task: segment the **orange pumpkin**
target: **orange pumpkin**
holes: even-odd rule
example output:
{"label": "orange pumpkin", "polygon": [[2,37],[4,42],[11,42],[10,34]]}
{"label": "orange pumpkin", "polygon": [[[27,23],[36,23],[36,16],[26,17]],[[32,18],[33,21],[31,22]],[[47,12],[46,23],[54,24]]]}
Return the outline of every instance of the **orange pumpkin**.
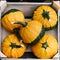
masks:
{"label": "orange pumpkin", "polygon": [[33,20],[36,20],[42,23],[45,29],[45,30],[49,30],[55,28],[57,25],[57,21],[58,21],[57,17],[58,17],[56,12],[52,7],[44,5],[40,6],[34,11],[33,17]]}
{"label": "orange pumpkin", "polygon": [[17,22],[17,21],[21,22],[25,22],[25,19],[23,14],[20,10],[16,9],[12,9],[8,11],[2,16],[2,23],[3,27],[7,29],[9,31],[13,32],[13,29],[23,27],[19,24],[12,24],[13,22]]}
{"label": "orange pumpkin", "polygon": [[15,35],[16,34],[11,34],[9,35],[3,40],[2,45],[2,51],[7,57],[12,58],[17,58],[23,56],[23,55],[26,50],[26,46],[23,42],[19,41]]}
{"label": "orange pumpkin", "polygon": [[39,58],[44,58],[42,59],[48,58],[52,58],[58,51],[58,43],[56,39],[56,38],[49,34],[45,34],[40,40],[38,43],[33,46],[32,47],[32,51],[36,57],[37,56]]}
{"label": "orange pumpkin", "polygon": [[29,20],[31,21],[27,22],[14,22],[14,24],[20,24],[24,26],[19,30],[21,31],[19,31],[22,39],[24,43],[29,43],[27,44],[33,45],[37,43],[43,36],[45,32],[45,30],[43,26],[40,22],[36,21]]}

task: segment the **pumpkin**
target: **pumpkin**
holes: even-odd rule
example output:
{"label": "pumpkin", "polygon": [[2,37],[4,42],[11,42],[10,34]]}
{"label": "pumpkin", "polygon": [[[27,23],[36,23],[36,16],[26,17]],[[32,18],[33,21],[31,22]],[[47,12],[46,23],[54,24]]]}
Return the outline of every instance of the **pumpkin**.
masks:
{"label": "pumpkin", "polygon": [[35,44],[41,39],[45,32],[45,30],[41,23],[37,21],[33,21],[31,20],[27,22],[14,22],[14,24],[20,24],[24,26],[20,29],[19,33],[20,31],[20,35],[24,43],[26,43],[30,45],[34,45]]}
{"label": "pumpkin", "polygon": [[13,32],[13,29],[23,27],[21,25],[15,24],[11,24],[14,22],[20,21],[21,22],[25,22],[25,19],[23,14],[20,10],[16,9],[11,9],[7,11],[2,17],[2,23],[3,27],[4,27],[9,31]]}
{"label": "pumpkin", "polygon": [[38,43],[32,46],[32,51],[36,57],[41,58],[51,58],[57,53],[58,49],[58,43],[56,39],[56,38],[49,34],[45,34]]}
{"label": "pumpkin", "polygon": [[21,41],[19,41],[15,35],[16,34],[11,34],[9,35],[3,40],[2,45],[2,51],[7,57],[12,58],[17,58],[22,56],[26,50],[26,45]]}
{"label": "pumpkin", "polygon": [[33,19],[34,20],[36,20],[42,23],[45,29],[45,30],[49,30],[55,28],[57,25],[57,16],[56,12],[52,7],[48,6],[41,6],[37,8],[35,12],[34,10]]}

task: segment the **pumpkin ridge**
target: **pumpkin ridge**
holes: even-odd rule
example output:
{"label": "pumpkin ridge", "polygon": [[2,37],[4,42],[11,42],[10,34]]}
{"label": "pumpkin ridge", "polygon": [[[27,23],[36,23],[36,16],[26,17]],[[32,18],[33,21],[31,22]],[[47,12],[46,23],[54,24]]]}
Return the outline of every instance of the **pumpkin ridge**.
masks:
{"label": "pumpkin ridge", "polygon": [[[8,22],[10,22],[8,18],[7,19],[7,23],[10,25],[7,25],[11,28],[11,24]],[[12,25],[12,27],[13,27],[13,26]],[[13,29],[11,29],[11,30],[12,30]]]}
{"label": "pumpkin ridge", "polygon": [[[31,27],[29,26],[26,27],[28,31],[28,28],[31,33],[34,33],[35,36],[38,32],[33,31],[33,28],[32,30],[30,29]],[[38,33],[37,37],[39,35]],[[42,26],[41,29],[42,31]],[[39,31],[40,33],[40,30]],[[28,36],[28,35],[27,34],[27,36]],[[31,35],[30,34],[30,36],[31,36]],[[32,35],[32,37],[33,37],[33,36]],[[28,40],[29,40],[29,39],[28,38]],[[31,41],[30,42],[31,44]],[[30,27],[30,28],[29,28],[29,27]]]}
{"label": "pumpkin ridge", "polygon": [[44,26],[43,28],[42,26],[42,31],[41,32],[37,37],[37,38],[30,43],[28,44],[31,45],[31,46],[37,44],[35,43],[39,42],[40,39],[44,36],[45,32]]}
{"label": "pumpkin ridge", "polygon": [[[9,23],[9,21],[5,22],[6,20],[4,20],[4,22],[3,22],[3,20],[2,20],[2,24],[4,24],[4,28],[6,23],[8,22]],[[9,27],[10,24],[6,26]],[[8,19],[7,17],[6,18]],[[4,23],[5,23],[5,24]],[[7,28],[6,28],[7,29]]]}

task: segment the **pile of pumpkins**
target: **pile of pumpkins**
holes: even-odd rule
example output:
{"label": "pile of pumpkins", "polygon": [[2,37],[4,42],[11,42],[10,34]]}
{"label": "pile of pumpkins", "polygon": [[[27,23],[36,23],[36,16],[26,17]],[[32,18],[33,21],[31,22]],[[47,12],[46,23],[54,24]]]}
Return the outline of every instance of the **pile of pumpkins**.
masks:
{"label": "pile of pumpkins", "polygon": [[58,23],[57,16],[57,15],[55,11],[52,7],[48,6],[44,5],[46,6],[43,5],[41,6],[39,6],[34,12],[32,20],[31,20],[27,22],[26,23],[25,18],[23,12],[17,9],[12,9],[5,13],[2,17],[2,24],[5,29],[13,33],[11,33],[11,34],[4,38],[3,42],[2,43],[2,51],[7,57],[12,58],[18,58],[22,56],[23,56],[23,55],[27,48],[27,45],[30,45],[32,50],[32,51],[36,57],[41,58],[52,58],[58,51],[58,43],[56,39],[56,38],[49,34],[46,34],[45,31],[50,30],[57,26],[57,21]]}

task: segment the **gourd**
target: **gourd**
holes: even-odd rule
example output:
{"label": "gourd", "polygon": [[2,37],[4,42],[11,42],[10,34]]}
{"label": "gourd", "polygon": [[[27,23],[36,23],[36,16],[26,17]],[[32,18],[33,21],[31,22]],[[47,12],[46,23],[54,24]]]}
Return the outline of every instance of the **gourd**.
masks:
{"label": "gourd", "polygon": [[23,27],[19,24],[11,24],[14,22],[20,21],[21,22],[25,22],[25,19],[23,14],[20,10],[16,9],[11,9],[7,11],[2,17],[2,23],[3,27],[7,29],[8,31],[13,32],[15,28],[18,28]]}
{"label": "gourd", "polygon": [[34,12],[33,16],[33,20],[36,20],[42,23],[45,29],[45,30],[49,30],[55,28],[57,26],[57,22],[58,18],[57,20],[57,14],[55,10],[51,7],[50,6],[46,6],[42,5],[43,6],[39,6]]}
{"label": "gourd", "polygon": [[26,43],[30,45],[34,45],[35,44],[41,39],[45,32],[45,30],[43,26],[40,22],[36,21],[33,21],[31,20],[27,22],[14,22],[14,24],[21,24],[23,26],[20,30],[19,32],[22,39],[24,43]]}
{"label": "gourd", "polygon": [[58,43],[56,39],[56,38],[49,34],[45,34],[38,43],[32,46],[32,51],[36,57],[40,58],[44,58],[42,59],[47,58],[52,58],[58,51]]}
{"label": "gourd", "polygon": [[23,56],[23,55],[26,50],[26,46],[23,42],[19,41],[15,34],[11,34],[7,36],[3,41],[1,47],[2,47],[2,51],[7,57],[12,58],[18,58],[22,56]]}

